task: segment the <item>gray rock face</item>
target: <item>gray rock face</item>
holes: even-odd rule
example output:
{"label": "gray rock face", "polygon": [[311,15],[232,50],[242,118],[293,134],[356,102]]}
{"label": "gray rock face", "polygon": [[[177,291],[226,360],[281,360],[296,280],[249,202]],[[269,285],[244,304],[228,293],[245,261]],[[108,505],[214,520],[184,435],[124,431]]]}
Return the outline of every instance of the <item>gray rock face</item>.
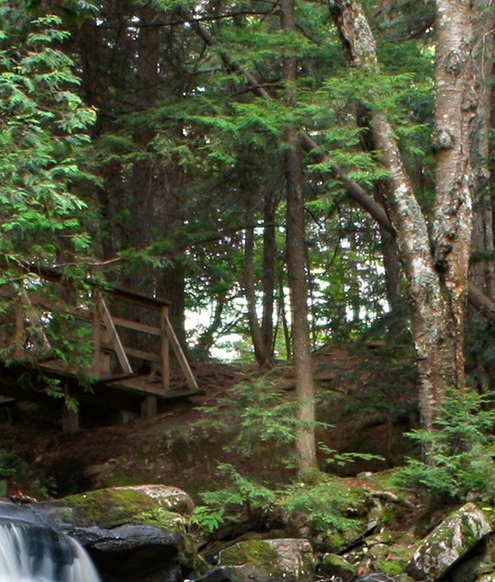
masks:
{"label": "gray rock face", "polygon": [[102,578],[107,582],[126,580],[132,581],[153,579],[156,574],[160,573],[160,579],[164,582],[177,582],[183,579],[180,557],[181,541],[179,534],[167,532],[155,526],[126,524],[109,530],[96,527],[75,529],[71,535],[82,544],[92,559]]}
{"label": "gray rock face", "polygon": [[468,503],[451,514],[422,541],[414,554],[407,567],[407,573],[416,580],[427,580],[432,581],[437,580],[479,543],[482,539],[493,531],[492,526],[483,511],[473,503]]}
{"label": "gray rock face", "polygon": [[220,552],[218,566],[196,581],[207,582],[273,582],[277,580],[283,580],[289,582],[312,582],[314,578],[314,561],[312,547],[308,541],[301,539],[285,538],[270,540],[250,540],[238,543]]}

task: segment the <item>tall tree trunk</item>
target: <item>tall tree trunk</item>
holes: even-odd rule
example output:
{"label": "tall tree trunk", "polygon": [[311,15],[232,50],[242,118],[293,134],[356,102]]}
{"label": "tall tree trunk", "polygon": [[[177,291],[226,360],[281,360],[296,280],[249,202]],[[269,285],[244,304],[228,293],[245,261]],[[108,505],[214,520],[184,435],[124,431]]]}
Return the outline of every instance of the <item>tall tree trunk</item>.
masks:
{"label": "tall tree trunk", "polygon": [[[136,290],[161,297],[170,302],[169,316],[179,341],[185,349],[185,273],[180,234],[183,223],[183,169],[154,150],[152,145],[157,129],[153,122],[136,124],[134,138],[142,156],[134,162],[131,183],[134,203],[131,216],[132,226],[132,246],[140,252],[158,239],[168,239],[173,241],[174,253],[170,261],[164,261],[164,266],[157,268],[144,261],[133,267],[128,282]],[[157,9],[147,5],[136,8],[140,21],[137,43],[137,87],[135,93],[135,109],[141,113],[147,110],[151,112],[163,95],[163,77],[160,71],[166,58],[180,59],[176,50],[172,56],[166,51],[173,43],[173,39],[166,36],[174,34],[173,30],[153,25],[157,15]],[[181,89],[174,86],[172,91],[181,93]],[[181,132],[175,128],[177,136]]]}
{"label": "tall tree trunk", "polygon": [[[436,202],[432,219],[432,240],[429,234],[426,220],[414,192],[390,124],[384,114],[375,108],[369,111],[369,126],[376,148],[380,151],[381,162],[391,172],[390,185],[385,202],[405,268],[414,342],[417,351],[420,380],[419,398],[422,427],[433,429],[436,414],[448,386],[464,388],[463,330],[471,231],[471,198],[469,185],[470,129],[475,101],[471,56],[472,41],[471,8],[465,1],[437,0],[437,44],[435,145],[436,149]],[[378,73],[375,43],[364,12],[359,2],[352,0],[335,0],[334,17],[352,62],[368,74]]]}
{"label": "tall tree trunk", "polygon": [[[255,269],[255,221],[257,201],[255,189],[252,184],[241,183],[240,187],[243,195],[246,226],[244,242],[244,291],[246,299],[250,331],[256,361],[260,369],[270,369],[273,365],[273,303],[274,261],[270,259],[274,252],[272,247],[268,246],[271,242],[268,234],[270,227],[273,231],[273,223],[265,223],[263,241],[263,259],[261,283]],[[262,295],[262,317],[258,318],[258,313],[260,290]],[[266,221],[267,207],[267,202],[265,202],[264,218]]]}
{"label": "tall tree trunk", "polygon": [[[73,37],[81,58],[81,76],[85,102],[96,107],[98,114],[97,121],[92,130],[92,139],[97,143],[101,135],[118,131],[118,122],[106,111],[108,95],[109,77],[111,77],[110,85],[114,88],[114,71],[105,70],[112,60],[112,53],[116,50],[104,35],[104,28],[97,25],[96,19],[85,19],[81,26],[74,29]],[[99,175],[101,182],[96,191],[96,195],[100,216],[99,226],[100,230],[95,238],[95,242],[103,259],[110,259],[116,257],[119,251],[124,245],[125,232],[118,218],[123,210],[129,205],[129,193],[123,177],[122,164],[118,159],[103,164],[93,171]],[[120,59],[131,61],[131,55],[125,50],[129,47],[120,47]],[[106,12],[104,17],[118,19],[118,15]]]}
{"label": "tall tree trunk", "polygon": [[[154,127],[150,124],[135,124],[134,131],[134,140],[140,151],[138,158],[133,164],[130,186],[132,191],[131,237],[131,245],[138,250],[145,250],[153,240],[153,232],[156,222],[155,214],[156,200],[155,170],[149,145],[155,134]],[[138,9],[140,25],[137,40],[137,62],[136,66],[137,78],[134,107],[138,111],[144,111],[155,106],[158,96],[159,77],[158,72],[160,48],[160,32],[158,28],[148,25],[153,21],[154,11],[146,6]],[[156,292],[150,266],[143,261],[139,261],[139,265],[133,265],[132,269],[128,274],[128,283],[134,290],[152,294]]]}
{"label": "tall tree trunk", "polygon": [[[291,305],[293,336],[293,356],[298,404],[298,419],[299,423],[296,441],[297,464],[299,472],[317,466],[315,434],[315,404],[312,361],[309,334],[308,286],[306,274],[306,265],[304,203],[303,190],[302,153],[297,129],[292,125],[287,129],[285,139],[286,143],[285,168],[287,196],[287,260]],[[292,55],[285,55],[283,62],[287,105],[292,108],[296,101],[297,59]],[[295,30],[294,0],[281,0],[282,27],[287,34]]]}
{"label": "tall tree trunk", "polygon": [[[259,367],[263,368],[269,365],[269,354],[265,352],[264,348],[262,332],[257,313],[256,281],[254,253],[254,229],[252,225],[248,225],[245,232],[244,255],[244,290],[247,303],[247,307],[250,331],[256,361]],[[248,210],[247,216],[251,214]]]}
{"label": "tall tree trunk", "polygon": [[261,327],[263,344],[265,353],[269,354],[269,361],[273,365],[274,355],[274,306],[275,284],[275,266],[277,250],[275,224],[276,202],[273,188],[269,188],[265,194],[264,205],[263,250],[263,263],[262,270],[263,294],[262,317]]}
{"label": "tall tree trunk", "polygon": [[475,4],[476,12],[476,36],[475,53],[477,65],[476,69],[480,91],[480,96],[473,135],[473,166],[476,170],[475,179],[474,217],[472,242],[473,254],[470,272],[470,280],[491,299],[494,295],[495,271],[493,229],[494,220],[492,199],[493,193],[490,177],[490,161],[492,146],[490,138],[493,116],[493,88],[490,81],[493,77],[494,69],[494,36],[495,16],[492,9],[492,0],[476,0]]}
{"label": "tall tree trunk", "polygon": [[408,307],[402,292],[402,274],[399,254],[395,240],[391,233],[384,228],[380,226],[381,248],[382,258],[385,271],[386,294],[390,310],[391,318],[388,330],[389,338],[392,343],[404,337],[407,331],[406,320],[408,313]]}

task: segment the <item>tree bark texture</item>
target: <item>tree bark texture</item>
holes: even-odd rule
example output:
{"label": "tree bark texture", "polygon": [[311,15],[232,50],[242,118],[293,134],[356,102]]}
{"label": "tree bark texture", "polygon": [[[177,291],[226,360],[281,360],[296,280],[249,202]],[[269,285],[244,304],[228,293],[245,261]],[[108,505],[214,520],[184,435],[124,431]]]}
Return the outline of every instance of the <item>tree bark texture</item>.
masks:
{"label": "tree bark texture", "polygon": [[[463,332],[471,231],[470,156],[470,128],[475,100],[472,72],[471,51],[472,41],[471,10],[467,2],[439,1],[437,5],[438,17],[437,40],[437,74],[435,144],[437,148],[436,171],[437,182],[436,201],[430,234],[427,221],[416,197],[391,126],[385,113],[375,108],[370,110],[369,126],[376,149],[380,152],[381,163],[390,171],[390,184],[385,201],[388,216],[395,233],[408,284],[408,298],[411,311],[413,337],[417,354],[420,379],[419,399],[422,427],[429,429],[433,427],[436,413],[448,386],[464,387]],[[353,65],[361,68],[364,74],[375,74],[379,72],[374,39],[361,4],[352,0],[335,0],[334,17]]]}
{"label": "tree bark texture", "polygon": [[264,197],[264,220],[263,243],[263,296],[262,319],[261,325],[262,331],[262,339],[265,353],[269,355],[269,363],[272,367],[274,359],[274,336],[275,276],[275,267],[277,251],[275,223],[277,203],[273,189],[269,188]]}
{"label": "tree bark texture", "polygon": [[452,355],[455,375],[452,384],[462,386],[464,382],[464,325],[471,244],[473,212],[472,201],[471,132],[478,101],[474,72],[473,49],[473,12],[471,3],[464,0],[437,0],[436,33],[436,106],[433,142],[436,152],[435,158],[436,180],[435,186],[436,198],[432,223],[432,238],[436,268],[440,275],[445,306],[451,326],[450,331],[454,346]]}
{"label": "tree bark texture", "polygon": [[256,361],[259,367],[262,368],[266,366],[269,359],[269,355],[265,353],[262,332],[257,313],[256,280],[254,254],[254,228],[248,226],[245,233],[244,252],[244,291],[247,303],[247,307],[251,337]]}
{"label": "tree bark texture", "polygon": [[[317,466],[315,432],[315,403],[313,369],[309,334],[308,283],[306,273],[305,227],[303,186],[302,153],[297,128],[292,125],[286,129],[285,144],[286,149],[285,162],[286,188],[287,195],[286,244],[288,273],[291,304],[293,339],[293,357],[298,405],[298,426],[296,440],[297,468],[300,472]],[[283,58],[284,78],[286,85],[286,102],[288,107],[292,107],[296,100],[297,62],[295,55],[287,54]],[[282,29],[287,33],[295,30],[294,0],[281,0]]]}
{"label": "tree bark texture", "polygon": [[475,51],[477,83],[480,88],[479,101],[475,121],[475,127],[473,133],[473,151],[474,183],[475,191],[473,208],[474,212],[472,244],[473,252],[470,274],[470,281],[486,294],[490,298],[494,298],[495,272],[495,264],[492,258],[494,254],[493,209],[492,199],[493,189],[490,178],[490,159],[493,154],[490,137],[490,129],[493,125],[493,86],[488,80],[493,78],[495,53],[494,46],[494,36],[495,18],[492,7],[492,0],[476,0],[475,5],[476,16],[475,23]]}

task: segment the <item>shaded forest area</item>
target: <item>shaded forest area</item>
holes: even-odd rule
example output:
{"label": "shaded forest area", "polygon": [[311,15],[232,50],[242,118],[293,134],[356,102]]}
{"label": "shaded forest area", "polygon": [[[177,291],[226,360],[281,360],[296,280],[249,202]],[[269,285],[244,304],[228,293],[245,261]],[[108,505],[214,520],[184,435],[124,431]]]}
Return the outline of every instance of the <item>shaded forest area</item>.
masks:
{"label": "shaded forest area", "polygon": [[[90,337],[71,338],[71,313],[59,321],[43,310],[36,313],[27,293],[52,294],[51,301],[63,299],[36,276],[36,265],[56,269],[72,286],[78,309],[92,304],[91,285],[116,286],[170,301],[170,317],[179,341],[192,362],[207,361],[220,350],[230,359],[253,362],[265,372],[281,361],[292,362],[297,403],[294,426],[298,470],[317,467],[315,378],[312,353],[324,346],[359,340],[384,344],[392,355],[414,349],[417,372],[419,423],[431,435],[444,421],[440,413],[452,388],[462,394],[471,386],[488,398],[493,390],[493,304],[492,99],[494,10],[490,1],[333,0],[329,1],[196,2],[169,0],[78,1],[38,0],[1,3],[0,121],[2,125],[0,194],[2,331],[12,325],[14,298],[39,338],[47,335],[59,358],[84,366],[92,347]],[[3,361],[16,362],[20,351],[3,349]],[[146,313],[135,313],[142,326],[147,325]],[[60,397],[62,388],[53,383],[50,390]],[[423,455],[435,455],[431,447],[424,446]],[[32,345],[18,338],[22,350]]]}

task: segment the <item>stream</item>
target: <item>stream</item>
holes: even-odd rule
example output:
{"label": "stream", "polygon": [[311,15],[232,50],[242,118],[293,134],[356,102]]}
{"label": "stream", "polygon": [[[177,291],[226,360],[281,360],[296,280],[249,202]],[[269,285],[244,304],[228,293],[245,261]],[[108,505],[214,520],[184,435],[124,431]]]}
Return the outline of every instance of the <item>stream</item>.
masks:
{"label": "stream", "polygon": [[1,520],[0,525],[0,582],[100,582],[99,575],[86,552],[79,543],[70,537],[47,528],[20,521],[13,521]]}

